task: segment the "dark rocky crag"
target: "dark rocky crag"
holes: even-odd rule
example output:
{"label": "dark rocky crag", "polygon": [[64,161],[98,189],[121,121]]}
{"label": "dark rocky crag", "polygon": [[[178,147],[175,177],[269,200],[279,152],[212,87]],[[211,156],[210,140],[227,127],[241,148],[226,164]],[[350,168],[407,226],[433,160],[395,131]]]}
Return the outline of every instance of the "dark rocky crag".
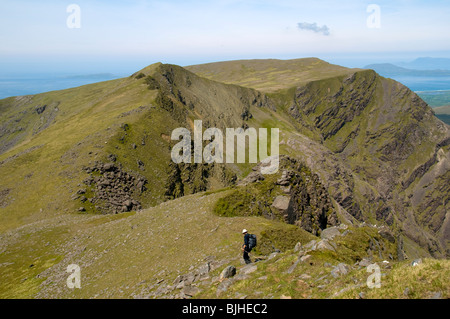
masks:
{"label": "dark rocky crag", "polygon": [[348,75],[315,81],[297,87],[292,95],[286,111],[293,118],[306,130],[314,132],[313,141],[305,140],[318,151],[306,150],[302,142],[293,139],[289,141],[290,146],[305,154],[299,154],[323,179],[330,189],[330,193],[343,209],[359,221],[368,221],[374,218],[379,223],[384,223],[392,227],[402,229],[402,234],[425,248],[433,257],[441,257],[448,254],[449,235],[448,210],[448,183],[442,182],[448,179],[450,165],[448,141],[450,133],[449,128],[435,117],[430,107],[413,92],[406,87],[392,80],[381,77],[371,70],[362,70]]}
{"label": "dark rocky crag", "polygon": [[252,172],[243,180],[238,182],[239,187],[227,197],[220,199],[215,208],[216,213],[227,216],[244,215],[259,215],[274,220],[281,220],[287,223],[297,225],[301,228],[315,235],[319,235],[327,227],[339,225],[339,220],[329,194],[322,184],[318,175],[313,173],[304,163],[288,156],[280,156],[280,166],[278,174],[263,176],[260,171],[262,164],[260,163],[254,167]]}
{"label": "dark rocky crag", "polygon": [[110,213],[116,214],[133,210],[138,210],[142,208],[141,204],[136,198],[147,190],[145,186],[147,182],[146,178],[136,173],[129,173],[124,170],[120,164],[110,163],[103,163],[97,162],[91,167],[86,167],[84,171],[90,175],[83,181],[87,188],[78,190],[73,199],[78,199],[83,205],[79,211],[86,211],[85,205],[94,206],[94,211],[105,214]]}

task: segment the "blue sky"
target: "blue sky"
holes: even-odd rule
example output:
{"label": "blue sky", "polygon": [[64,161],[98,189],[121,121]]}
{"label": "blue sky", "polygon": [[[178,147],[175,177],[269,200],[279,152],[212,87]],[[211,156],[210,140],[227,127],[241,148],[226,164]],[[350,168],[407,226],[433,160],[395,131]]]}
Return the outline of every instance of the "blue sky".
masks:
{"label": "blue sky", "polygon": [[[301,0],[241,1],[228,0],[210,1],[185,0],[159,1],[128,0],[122,1],[77,0],[63,1],[0,0],[0,73],[17,72],[94,72],[130,73],[157,61],[185,65],[223,60],[257,58],[292,58],[316,56],[332,62],[350,66],[362,66],[371,62],[392,61],[408,61],[420,56],[450,57],[450,1],[383,0],[357,1],[345,0],[305,1]],[[66,21],[70,14],[66,10],[70,4],[77,4],[80,9],[80,28],[68,28]],[[380,7],[380,28],[369,28],[366,21],[372,13],[366,10],[371,3]],[[310,28],[299,28],[299,23],[303,25],[316,25],[317,29],[325,27],[329,32],[316,32]]]}

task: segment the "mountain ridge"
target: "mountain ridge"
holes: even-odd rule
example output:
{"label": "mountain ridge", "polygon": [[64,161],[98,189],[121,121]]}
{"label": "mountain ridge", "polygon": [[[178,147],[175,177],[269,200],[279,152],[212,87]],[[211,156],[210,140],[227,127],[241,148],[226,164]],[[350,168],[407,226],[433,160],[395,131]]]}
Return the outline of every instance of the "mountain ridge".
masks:
{"label": "mountain ridge", "polygon": [[373,69],[380,74],[384,76],[409,76],[438,77],[443,76],[447,77],[450,76],[450,70],[442,69],[423,70],[415,69],[411,69],[399,66],[389,63],[380,63],[376,64],[371,64],[364,67],[364,68],[369,69]]}
{"label": "mountain ridge", "polygon": [[[195,206],[187,206],[191,197],[207,201],[210,213],[219,197],[234,193],[239,187],[237,183],[255,172],[254,164],[212,165],[201,164],[183,165],[170,163],[170,150],[174,143],[170,139],[171,131],[178,127],[193,128],[193,119],[202,119],[205,127],[280,127],[280,153],[302,162],[312,175],[298,175],[318,181],[309,187],[309,194],[284,192],[279,186],[273,187],[267,181],[254,184],[254,200],[264,211],[273,206],[276,194],[297,205],[296,210],[304,212],[296,226],[283,223],[283,227],[307,230],[317,211],[307,218],[313,201],[303,200],[309,196],[336,213],[340,223],[357,226],[365,223],[386,225],[395,235],[399,259],[422,257],[445,258],[448,254],[449,228],[446,197],[449,191],[446,181],[449,173],[449,127],[437,119],[427,104],[400,83],[382,77],[372,70],[341,68],[316,59],[281,62],[280,70],[274,68],[278,60],[235,61],[183,68],[179,66],[157,63],[138,71],[129,77],[66,90],[0,100],[0,110],[4,116],[0,124],[0,175],[3,181],[0,191],[0,214],[3,252],[10,251],[1,261],[9,280],[0,291],[8,292],[18,273],[60,278],[58,273],[74,253],[63,240],[77,231],[82,235],[91,252],[102,251],[101,239],[91,232],[90,223],[109,223],[111,234],[101,231],[103,241],[129,235],[128,240],[138,240],[137,235],[114,225],[129,221],[138,213],[142,223],[149,223],[154,211],[163,211],[170,217],[170,209],[165,211],[166,204],[182,213],[183,207],[190,207],[197,214]],[[266,216],[283,216],[278,213],[251,217],[240,216],[213,220],[221,224],[233,223],[233,235],[222,232],[220,239],[225,243],[239,243],[240,220],[257,225],[260,233],[274,223],[283,222]],[[38,260],[45,259],[38,273],[8,265],[8,260],[20,258],[26,252]],[[59,245],[28,251],[24,246],[30,233],[36,241],[39,233]],[[69,292],[54,291],[49,281],[31,281],[34,291],[46,291],[42,296],[73,294]],[[113,255],[101,262],[125,263],[118,245]],[[94,279],[97,275],[92,267],[96,262],[82,259]],[[200,233],[188,236],[194,243],[203,240]],[[105,295],[105,290],[96,292],[93,285],[87,295]],[[65,228],[55,227],[57,219],[65,221]],[[229,246],[223,256],[229,258],[234,250]],[[238,74],[221,83],[234,70],[240,70]],[[32,229],[41,221],[45,221],[42,230]],[[105,206],[107,202],[116,206],[110,211]],[[146,272],[148,279],[159,275]],[[156,248],[155,254],[160,254],[165,248]],[[297,65],[297,69],[289,71],[291,65]],[[21,236],[20,229],[28,229]],[[232,64],[231,70],[223,66]]]}
{"label": "mountain ridge", "polygon": [[421,70],[442,69],[450,70],[450,59],[448,58],[443,58],[423,57],[419,57],[412,61],[408,62],[404,62],[396,63],[400,66],[408,68],[412,68]]}

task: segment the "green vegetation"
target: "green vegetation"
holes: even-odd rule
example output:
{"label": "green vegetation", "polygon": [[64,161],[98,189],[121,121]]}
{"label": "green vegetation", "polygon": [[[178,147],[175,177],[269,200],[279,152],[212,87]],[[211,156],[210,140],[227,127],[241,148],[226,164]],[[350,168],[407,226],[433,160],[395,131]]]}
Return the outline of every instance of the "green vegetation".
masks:
{"label": "green vegetation", "polygon": [[135,76],[136,79],[140,79],[145,77],[145,74],[141,72]]}
{"label": "green vegetation", "polygon": [[[424,299],[433,298],[437,292],[443,298],[448,298],[450,294],[448,283],[448,279],[450,275],[450,262],[447,260],[438,260],[426,258],[423,262],[413,268],[410,261],[401,262],[393,265],[392,269],[386,270],[382,272],[384,275],[381,281],[381,287],[372,289],[364,286],[357,290],[353,288],[343,293],[340,298],[355,298],[359,292],[363,292],[365,298],[384,299]],[[367,272],[361,270],[354,275],[362,279],[367,276]]]}
{"label": "green vegetation", "polygon": [[145,82],[148,86],[149,90],[152,90],[159,89],[159,84],[156,80],[156,79],[149,75],[145,78]]}
{"label": "green vegetation", "polygon": [[252,184],[237,188],[228,195],[218,200],[214,208],[214,212],[219,216],[227,217],[238,216],[261,216],[265,210],[269,208],[276,196],[283,194],[279,187],[275,187],[276,175],[269,175],[265,180],[256,184]]}
{"label": "green vegetation", "polygon": [[287,225],[281,222],[277,223],[273,222],[271,225],[261,232],[257,247],[255,248],[254,253],[264,255],[268,255],[273,252],[277,250],[282,251],[286,251],[291,249],[298,243],[305,244],[312,240],[317,238],[310,233],[305,231],[297,226],[291,225]]}
{"label": "green vegetation", "polygon": [[432,107],[435,108],[435,107],[448,106],[450,103],[450,90],[442,90],[438,91],[424,91],[416,92],[424,101]]}
{"label": "green vegetation", "polygon": [[[210,260],[224,262],[209,274],[198,297],[217,297],[219,282],[212,279],[228,264],[240,265],[243,227],[258,236],[258,246],[251,256],[261,258],[249,277],[237,281],[218,297],[279,298],[354,298],[362,291],[366,297],[426,298],[435,291],[448,299],[448,260],[427,258],[448,256],[445,238],[445,199],[448,193],[448,129],[440,124],[428,106],[417,96],[395,81],[382,78],[369,70],[351,70],[311,58],[290,61],[264,60],[223,62],[185,68],[158,63],[139,71],[130,77],[66,90],[0,100],[0,298],[123,298],[163,296],[162,290],[180,276]],[[296,165],[280,166],[279,173],[252,180],[253,163],[217,165],[171,163],[172,129],[180,127],[192,128],[194,119],[202,119],[205,127],[250,127],[280,128],[280,151],[295,160]],[[143,210],[110,215],[91,202],[106,173],[87,172],[97,163],[112,163],[131,176],[142,176],[147,182],[139,192],[117,185],[103,184],[109,192],[122,190],[143,205]],[[348,224],[347,232],[333,240],[333,249],[303,251],[311,257],[298,263],[301,252],[292,250],[299,241],[304,247],[328,226]],[[364,286],[367,271],[356,264],[368,258],[384,266],[382,289],[370,290]],[[389,242],[377,231],[381,228],[363,226],[363,222],[387,226],[403,243],[406,256],[423,256],[423,263],[413,268],[407,262],[397,262],[401,242]],[[69,290],[66,285],[66,267],[74,262],[82,268],[82,290]],[[348,275],[335,277],[329,274],[340,262],[348,265]],[[272,205],[279,195],[288,200],[292,210]],[[89,178],[98,179],[88,186],[83,182]],[[402,279],[410,291],[405,295]]]}
{"label": "green vegetation", "polygon": [[[368,227],[350,228],[347,235],[338,238],[336,242],[337,248],[336,252],[328,250],[317,250],[308,252],[308,257],[301,261],[301,257],[306,256],[300,247],[300,253],[293,250],[292,245],[288,245],[289,249],[283,251],[270,260],[263,260],[255,263],[257,270],[231,283],[225,291],[218,294],[221,284],[217,282],[196,296],[196,298],[237,298],[244,297],[250,299],[263,297],[270,298],[301,298],[371,298],[402,299],[429,298],[438,292],[442,299],[449,295],[448,280],[450,272],[450,261],[444,260],[425,259],[416,266],[412,266],[410,261],[397,262],[388,257],[390,248],[382,252],[381,257],[375,254],[370,264],[377,264],[381,269],[380,288],[369,288],[367,284],[369,277],[373,272],[369,272],[365,266],[358,266],[359,256],[367,256],[367,248],[374,239],[371,235],[376,234],[376,230]],[[351,259],[346,259],[344,250],[351,246],[355,255]],[[389,247],[389,242],[378,236],[378,244]],[[336,267],[345,263],[345,273],[336,272]],[[246,268],[240,265],[237,272],[239,277],[240,269]],[[305,241],[299,240],[304,246]],[[213,276],[219,273],[214,271]]]}
{"label": "green vegetation", "polygon": [[304,58],[306,59],[283,60],[270,59],[260,60],[253,60],[231,61],[188,66],[186,69],[206,78],[225,83],[231,83],[246,87],[257,89],[263,92],[274,92],[281,89],[286,89],[302,83],[304,83],[322,78],[332,77],[352,72],[351,70],[335,65],[330,64],[316,58]]}

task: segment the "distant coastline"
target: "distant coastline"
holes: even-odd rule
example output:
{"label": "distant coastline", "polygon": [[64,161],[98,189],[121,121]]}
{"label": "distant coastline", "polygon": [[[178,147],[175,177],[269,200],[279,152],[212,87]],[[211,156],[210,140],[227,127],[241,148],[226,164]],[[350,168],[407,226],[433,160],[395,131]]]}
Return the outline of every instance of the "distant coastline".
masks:
{"label": "distant coastline", "polygon": [[117,79],[127,75],[116,75],[109,73],[99,73],[97,74],[60,74],[56,75],[52,74],[22,74],[14,76],[0,76],[0,99],[1,99],[13,96],[32,95],[50,91],[66,89],[94,83]]}

